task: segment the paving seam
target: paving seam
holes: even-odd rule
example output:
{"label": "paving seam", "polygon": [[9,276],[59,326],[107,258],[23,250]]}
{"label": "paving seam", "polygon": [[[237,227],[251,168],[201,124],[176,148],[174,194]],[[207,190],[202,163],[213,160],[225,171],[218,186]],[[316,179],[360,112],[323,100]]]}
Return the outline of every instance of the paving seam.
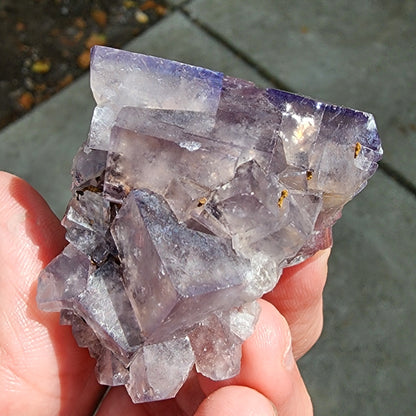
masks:
{"label": "paving seam", "polygon": [[257,62],[248,56],[219,34],[204,24],[196,18],[189,12],[180,5],[177,10],[179,11],[197,27],[226,48],[232,53],[245,63],[255,70],[258,74],[270,82],[275,88],[291,92],[295,92],[289,86],[285,84],[280,81],[272,74],[268,71],[257,64]]}
{"label": "paving seam", "polygon": [[415,185],[398,171],[388,163],[381,161],[380,160],[379,165],[381,170],[385,173],[399,185],[405,189],[415,197],[416,197],[416,185]]}

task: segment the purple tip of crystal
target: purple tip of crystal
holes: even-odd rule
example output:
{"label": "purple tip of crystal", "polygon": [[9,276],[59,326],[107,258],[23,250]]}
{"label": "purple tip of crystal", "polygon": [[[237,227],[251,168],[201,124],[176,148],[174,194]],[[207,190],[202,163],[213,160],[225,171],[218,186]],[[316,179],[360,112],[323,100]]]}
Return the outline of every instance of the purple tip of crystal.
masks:
{"label": "purple tip of crystal", "polygon": [[327,120],[335,126],[337,125],[341,127],[345,124],[350,129],[355,129],[357,140],[361,145],[369,148],[377,152],[381,151],[379,159],[380,161],[382,155],[381,146],[381,142],[373,115],[368,113],[353,109],[334,105],[326,105],[325,110],[325,116]]}
{"label": "purple tip of crystal", "polygon": [[[332,124],[331,128],[336,130],[345,126],[349,131],[354,131],[356,139],[361,145],[374,151],[375,153],[373,158],[375,162],[381,159],[382,155],[381,142],[376,126],[373,115],[368,113],[348,108],[320,102],[311,98],[288,92],[275,89],[267,89],[267,97],[273,104],[284,112],[290,107],[295,106],[298,112],[306,114],[322,114],[322,120],[324,124]],[[343,140],[344,135],[340,134],[338,139]]]}
{"label": "purple tip of crystal", "polygon": [[302,106],[310,111],[314,111],[319,110],[325,106],[324,104],[320,102],[308,97],[302,96],[289,92],[281,90],[275,89],[266,89],[268,99],[276,106],[281,109],[284,110],[288,104],[297,104]]}
{"label": "purple tip of crystal", "polygon": [[173,76],[179,79],[199,79],[204,80],[212,87],[221,87],[224,75],[222,72],[214,71],[208,69],[187,64],[176,61],[138,53],[133,54],[130,52],[102,46],[94,46],[91,50],[91,68],[95,69],[97,61],[101,62],[105,60],[107,64],[110,61],[119,63],[124,70],[144,70],[165,76]]}
{"label": "purple tip of crystal", "polygon": [[215,99],[221,89],[224,75],[223,73],[179,62],[143,54],[130,52],[102,46],[94,46],[91,51],[91,78],[93,79],[96,70],[100,70],[102,65],[107,65],[111,64],[118,68],[121,72],[139,72],[152,74],[162,82],[167,79],[176,80],[178,85],[187,81],[192,83],[201,85],[201,92],[212,91],[212,98]]}

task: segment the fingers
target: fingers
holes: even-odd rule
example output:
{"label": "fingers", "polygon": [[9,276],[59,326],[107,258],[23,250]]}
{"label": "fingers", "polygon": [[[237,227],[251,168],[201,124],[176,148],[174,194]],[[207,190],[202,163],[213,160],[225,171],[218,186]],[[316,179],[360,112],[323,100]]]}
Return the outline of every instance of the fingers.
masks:
{"label": "fingers", "polygon": [[317,253],[312,257],[300,264],[295,266],[286,268],[274,290],[264,296],[266,300],[273,304],[286,319],[289,325],[292,334],[293,352],[296,360],[304,355],[315,343],[321,334],[323,322],[322,301],[322,296],[327,274],[327,263],[330,252],[330,248]]}
{"label": "fingers", "polygon": [[[65,246],[64,233],[59,221],[50,210],[44,200],[25,181],[0,171],[0,381],[0,403],[8,412],[0,410],[0,414],[23,414],[27,415],[52,414],[84,414],[83,407],[87,413],[92,411],[103,389],[95,382],[94,365],[86,350],[78,348],[73,339],[70,328],[60,326],[58,314],[43,313],[38,310],[35,299],[37,282],[39,271]],[[31,404],[28,410],[27,403]]]}
{"label": "fingers", "polygon": [[250,416],[254,415],[269,416],[277,416],[277,410],[273,403],[263,395],[255,390],[244,386],[226,386],[215,391],[202,402],[195,412],[184,409],[177,402],[177,400],[167,400],[159,402],[136,405],[133,404],[124,387],[118,387],[111,389],[102,404],[96,416],[111,416],[117,414],[125,416],[151,416],[155,415],[172,416],[184,415],[189,416],[216,416],[221,415],[234,416]]}
{"label": "fingers", "polygon": [[255,390],[244,386],[228,386],[219,389],[206,398],[202,403],[195,414],[195,416],[216,416],[220,415],[235,416],[249,416],[253,415],[272,416],[277,416],[277,410],[273,403],[266,398],[266,397]]}
{"label": "fingers", "polygon": [[265,396],[275,404],[279,415],[295,416],[300,415],[305,416],[312,415],[312,407],[310,399],[296,365],[291,348],[291,338],[289,328],[283,316],[276,310],[274,306],[263,300],[259,300],[262,310],[254,333],[243,345],[242,364],[240,374],[231,379],[219,382],[215,382],[201,376],[200,383],[203,390],[207,395],[220,388],[229,385],[246,386],[257,391]]}

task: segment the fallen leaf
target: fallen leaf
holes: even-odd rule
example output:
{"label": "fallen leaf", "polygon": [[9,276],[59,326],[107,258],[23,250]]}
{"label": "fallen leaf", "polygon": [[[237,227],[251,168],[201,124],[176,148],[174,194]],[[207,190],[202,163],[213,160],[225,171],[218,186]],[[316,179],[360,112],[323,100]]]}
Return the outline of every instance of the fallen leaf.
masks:
{"label": "fallen leaf", "polygon": [[140,9],[143,11],[150,9],[155,9],[158,5],[155,1],[151,0],[146,0],[141,6],[140,4]]}
{"label": "fallen leaf", "polygon": [[17,22],[16,25],[16,30],[17,32],[21,32],[25,30],[26,28],[25,24],[22,22]]}
{"label": "fallen leaf", "polygon": [[107,16],[106,12],[100,9],[93,9],[91,12],[91,16],[96,23],[102,27],[106,26],[107,22]]}
{"label": "fallen leaf", "polygon": [[86,69],[89,67],[90,61],[90,54],[89,50],[85,50],[78,56],[77,61],[78,66],[82,69]]}
{"label": "fallen leaf", "polygon": [[81,17],[77,17],[74,22],[76,27],[80,29],[82,29],[86,27],[87,25],[86,21],[82,18]]}
{"label": "fallen leaf", "polygon": [[35,100],[33,95],[29,92],[24,92],[18,99],[18,103],[22,109],[26,110],[26,111],[31,109],[34,104]]}
{"label": "fallen leaf", "polygon": [[149,18],[147,14],[139,10],[137,12],[136,10],[135,17],[136,21],[142,24],[147,24],[149,22]]}
{"label": "fallen leaf", "polygon": [[73,40],[77,42],[79,42],[82,38],[84,36],[84,32],[81,30],[77,31],[73,37]]}
{"label": "fallen leaf", "polygon": [[34,62],[31,67],[32,72],[40,74],[44,74],[48,72],[49,72],[50,68],[51,68],[51,64],[49,60],[39,60],[35,62]]}
{"label": "fallen leaf", "polygon": [[135,8],[137,5],[135,1],[130,0],[126,0],[123,2],[123,6],[127,9],[131,8]]}
{"label": "fallen leaf", "polygon": [[105,35],[104,34],[95,33],[91,34],[85,42],[85,47],[89,50],[92,46],[97,45],[103,46],[106,45],[107,40]]}
{"label": "fallen leaf", "polygon": [[155,8],[156,11],[159,15],[164,16],[166,14],[167,10],[164,6],[163,6],[160,5]]}
{"label": "fallen leaf", "polygon": [[74,77],[72,74],[67,74],[64,78],[59,81],[58,86],[59,88],[63,88],[68,85],[73,81]]}
{"label": "fallen leaf", "polygon": [[152,0],[148,0],[140,6],[140,9],[143,11],[150,10],[148,9],[153,9],[160,15],[165,15],[166,13],[166,8]]}

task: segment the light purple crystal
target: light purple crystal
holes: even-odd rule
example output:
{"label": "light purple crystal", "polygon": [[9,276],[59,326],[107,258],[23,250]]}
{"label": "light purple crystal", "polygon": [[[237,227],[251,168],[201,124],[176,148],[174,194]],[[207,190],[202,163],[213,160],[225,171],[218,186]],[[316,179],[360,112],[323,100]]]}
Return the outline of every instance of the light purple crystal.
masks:
{"label": "light purple crystal", "polygon": [[106,386],[125,385],[134,402],[161,400],[175,396],[194,366],[197,371],[216,381],[239,374],[242,343],[253,331],[260,310],[256,300],[275,286],[284,267],[295,264],[332,244],[331,227],[341,215],[342,206],[362,190],[375,171],[382,152],[373,115],[327,104],[279,90],[258,88],[252,83],[209,70],[158,58],[96,46],[92,51],[91,86],[97,103],[88,138],[74,158],[72,197],[62,221],[70,244],[40,273],[37,297],[39,307],[46,311],[60,311],[62,325],[71,325],[76,342],[97,360],[97,380]]}

